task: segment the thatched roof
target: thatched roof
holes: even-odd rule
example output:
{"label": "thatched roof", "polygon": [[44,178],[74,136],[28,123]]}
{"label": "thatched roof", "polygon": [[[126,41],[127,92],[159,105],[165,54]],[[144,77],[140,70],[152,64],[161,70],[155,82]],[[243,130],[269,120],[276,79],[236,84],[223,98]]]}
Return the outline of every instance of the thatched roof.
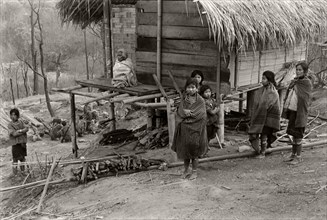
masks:
{"label": "thatched roof", "polygon": [[[237,42],[237,48],[245,48],[252,45],[254,48],[259,41],[264,44],[271,43],[278,45],[285,45],[289,46],[293,45],[298,41],[307,39],[321,33],[322,28],[325,28],[327,23],[327,0],[196,0],[199,7],[199,13],[205,13],[209,24],[210,32],[212,37],[221,47],[226,46],[231,49]],[[74,24],[79,25],[83,28],[92,23],[96,23],[102,20],[103,14],[103,0],[61,0],[57,5],[62,22],[71,22]],[[138,0],[112,0],[113,4],[135,3]],[[185,0],[188,1],[193,4],[191,0]]]}
{"label": "thatched roof", "polygon": [[[59,15],[63,23],[72,23],[79,26],[84,29],[84,28],[93,23],[97,23],[103,20],[103,0],[60,0],[56,6],[59,10]],[[111,0],[112,5],[132,5],[136,4],[137,0]]]}
{"label": "thatched roof", "polygon": [[307,39],[315,36],[321,32],[323,28],[326,28],[327,22],[327,0],[227,0],[200,0],[197,2],[201,4],[200,10],[206,13],[210,29],[216,42],[220,45],[227,45],[231,48],[236,41],[239,47],[252,45],[257,46],[252,42],[272,43],[276,45],[293,45],[298,41]]}

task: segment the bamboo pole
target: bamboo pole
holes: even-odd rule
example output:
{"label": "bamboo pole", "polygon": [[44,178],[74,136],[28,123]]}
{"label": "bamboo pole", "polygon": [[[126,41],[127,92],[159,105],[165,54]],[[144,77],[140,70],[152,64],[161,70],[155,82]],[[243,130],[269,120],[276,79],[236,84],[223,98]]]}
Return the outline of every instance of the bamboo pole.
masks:
{"label": "bamboo pole", "polygon": [[40,212],[41,211],[41,207],[45,197],[48,187],[49,183],[53,173],[54,169],[56,165],[56,156],[54,159],[51,167],[47,178],[45,183],[45,187],[44,188],[38,205],[37,208],[36,212]]}
{"label": "bamboo pole", "polygon": [[220,81],[221,69],[221,52],[219,49],[217,52],[217,61],[216,86],[216,98],[217,104],[220,108],[218,114],[218,137],[222,145],[224,142],[224,104],[221,99],[220,89],[221,79]]}
{"label": "bamboo pole", "polygon": [[115,93],[111,93],[107,95],[99,97],[92,99],[86,101],[81,103],[82,105],[84,104],[88,104],[92,102],[94,102],[105,99],[111,98],[120,94],[117,92],[113,92]]}
{"label": "bamboo pole", "polygon": [[[245,153],[241,153],[226,155],[211,157],[207,158],[199,159],[199,163],[211,162],[215,161],[219,161],[228,159],[232,159],[248,157],[253,157],[257,155],[255,152],[243,152]],[[45,184],[45,180],[41,180],[43,181],[39,181],[23,185],[5,188],[0,188],[0,192],[6,192],[15,190],[28,188],[41,186]],[[303,149],[314,147],[321,147],[319,146],[326,147],[327,145],[327,140],[324,140],[320,141],[302,145]],[[286,147],[282,147],[270,148],[266,150],[266,154],[269,153],[283,151],[288,151],[292,149],[292,146],[284,146]],[[57,180],[50,182],[49,181],[49,185],[65,183],[70,182],[73,180],[61,179]],[[184,162],[177,162],[166,165],[170,168],[176,167],[185,165],[184,164]],[[159,165],[149,166],[146,170],[152,170],[157,169],[161,166]],[[120,172],[118,174],[129,174],[132,172]],[[137,172],[139,171],[134,171]]]}
{"label": "bamboo pole", "polygon": [[158,108],[165,107],[167,106],[167,102],[151,103],[147,103],[135,102],[132,104],[134,104],[141,107]]}
{"label": "bamboo pole", "polygon": [[110,102],[114,103],[115,102],[122,102],[120,101],[127,99],[128,98],[137,97],[135,96],[131,96],[128,94],[121,94],[119,95],[114,97],[110,99]]}
{"label": "bamboo pole", "polygon": [[169,71],[167,71],[169,76],[173,83],[173,85],[176,90],[180,96],[181,97],[182,97],[182,93],[180,89],[173,76],[171,71],[167,70]]}
{"label": "bamboo pole", "polygon": [[[211,162],[215,161],[219,161],[228,159],[232,159],[248,157],[253,157],[257,155],[256,153],[252,151],[253,152],[247,152],[234,154],[218,156],[211,157],[207,158],[199,159],[199,163]],[[304,148],[302,149],[309,148],[316,146],[316,147],[321,146],[326,147],[327,141],[327,140],[323,140],[323,141],[314,142],[309,144],[304,144],[302,147]],[[270,148],[266,150],[266,154],[274,152],[285,151],[291,150],[292,148],[292,146],[285,146],[287,147],[282,147]],[[178,167],[179,166],[183,166],[184,164],[184,162],[174,162],[176,163],[167,164],[168,168]],[[152,166],[148,167],[148,170],[158,169],[159,166],[155,165],[157,166]]]}
{"label": "bamboo pole", "polygon": [[[145,100],[151,99],[158,98],[162,97],[162,94],[160,93],[154,93],[156,94],[152,94],[143,96],[135,97],[123,100],[122,101],[123,104],[127,104],[140,101]],[[173,91],[169,92],[166,92],[167,95],[171,95],[176,93]]]}

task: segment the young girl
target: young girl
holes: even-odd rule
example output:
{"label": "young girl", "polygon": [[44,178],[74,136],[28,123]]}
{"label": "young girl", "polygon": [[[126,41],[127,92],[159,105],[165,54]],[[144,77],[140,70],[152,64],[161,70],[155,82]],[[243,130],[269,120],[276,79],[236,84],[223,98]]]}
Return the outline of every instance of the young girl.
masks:
{"label": "young girl", "polygon": [[216,100],[213,98],[212,97],[212,91],[209,85],[204,85],[200,88],[199,93],[203,98],[204,98],[206,107],[207,115],[207,133],[208,141],[209,141],[214,138],[218,130],[218,121],[219,117],[218,116],[219,108],[218,108]]}
{"label": "young girl", "polygon": [[[268,146],[276,140],[275,132],[280,129],[280,113],[279,96],[277,91],[275,87],[276,86],[275,77],[274,73],[270,71],[265,71],[262,76],[262,87],[256,91],[252,108],[253,108],[250,123],[250,127],[248,131],[249,135],[249,139],[253,148],[258,154],[257,158],[261,159],[265,157],[265,152]],[[258,143],[261,142],[261,145]]]}
{"label": "young girl", "polygon": [[196,79],[198,83],[198,87],[200,87],[197,89],[200,89],[203,84],[204,78],[203,73],[199,70],[194,70],[191,74],[191,78],[192,78]]}
{"label": "young girl", "polygon": [[[206,112],[205,103],[202,97],[197,93],[198,89],[198,84],[197,80],[193,78],[189,78],[185,85],[185,93],[182,99],[177,111],[176,122],[176,128],[172,148],[177,154],[177,158],[184,160],[184,172],[181,178],[185,178],[196,179],[197,175],[198,157],[203,155],[206,151],[208,144],[206,130]],[[192,161],[192,172],[189,172],[190,161]]]}
{"label": "young girl", "polygon": [[[28,126],[24,124],[24,122],[23,121],[19,119],[20,114],[18,109],[15,108],[10,110],[10,117],[12,121],[9,123],[8,127],[10,140],[13,142],[12,148],[13,164],[14,162],[13,171],[16,175],[17,171],[17,167],[15,165],[18,161],[23,162],[25,162],[25,156],[27,156],[27,148],[26,150],[27,136]],[[24,170],[24,166],[22,164],[21,168],[22,172]]]}

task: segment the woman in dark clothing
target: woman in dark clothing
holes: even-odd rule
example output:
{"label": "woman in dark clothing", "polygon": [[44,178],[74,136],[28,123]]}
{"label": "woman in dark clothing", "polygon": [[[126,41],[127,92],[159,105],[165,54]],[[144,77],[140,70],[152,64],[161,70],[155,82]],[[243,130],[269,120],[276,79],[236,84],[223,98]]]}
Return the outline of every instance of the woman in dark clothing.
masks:
{"label": "woman in dark clothing", "polygon": [[[274,72],[268,71],[264,71],[262,78],[262,83],[263,87],[256,91],[254,99],[252,115],[251,116],[250,127],[248,131],[251,144],[258,154],[258,158],[264,158],[267,147],[276,140],[275,132],[280,129],[280,113],[279,96],[275,86],[276,85]],[[261,145],[260,147],[259,141],[261,141]]]}
{"label": "woman in dark clothing", "polygon": [[308,71],[308,65],[303,62],[296,65],[296,76],[289,86],[287,92],[282,117],[289,120],[287,130],[287,134],[293,136],[292,151],[291,155],[287,161],[294,165],[302,161],[301,155],[302,147],[302,140],[307,122],[308,112],[311,97],[312,85],[310,79],[306,75]]}
{"label": "woman in dark clothing", "polygon": [[[206,121],[207,117],[205,103],[202,97],[197,93],[198,89],[198,83],[196,79],[190,78],[186,81],[185,89],[185,93],[182,98],[181,102],[178,108],[176,118],[176,128],[173,141],[172,148],[177,154],[177,158],[184,160],[184,167],[185,169],[182,178],[197,179],[197,174],[198,158],[206,152],[208,145],[206,129]],[[189,172],[189,166],[191,160],[192,162],[192,172]]]}

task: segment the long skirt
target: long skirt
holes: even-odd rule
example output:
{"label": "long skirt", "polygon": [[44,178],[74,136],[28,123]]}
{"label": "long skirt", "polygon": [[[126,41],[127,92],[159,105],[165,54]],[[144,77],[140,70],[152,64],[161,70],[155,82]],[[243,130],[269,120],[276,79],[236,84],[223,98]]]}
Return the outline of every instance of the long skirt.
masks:
{"label": "long skirt", "polygon": [[177,153],[177,157],[180,159],[195,159],[201,156],[207,151],[208,145],[206,128],[205,121],[201,127],[201,129],[196,129],[197,126],[192,125],[194,124],[183,123],[183,122],[179,124],[176,128],[175,134],[174,136],[173,147],[172,149]]}
{"label": "long skirt", "polygon": [[288,110],[287,115],[288,113],[288,118],[289,120],[287,129],[286,133],[293,136],[295,138],[303,138],[305,130],[305,127],[295,127],[295,124],[297,113],[298,112],[294,111]]}

